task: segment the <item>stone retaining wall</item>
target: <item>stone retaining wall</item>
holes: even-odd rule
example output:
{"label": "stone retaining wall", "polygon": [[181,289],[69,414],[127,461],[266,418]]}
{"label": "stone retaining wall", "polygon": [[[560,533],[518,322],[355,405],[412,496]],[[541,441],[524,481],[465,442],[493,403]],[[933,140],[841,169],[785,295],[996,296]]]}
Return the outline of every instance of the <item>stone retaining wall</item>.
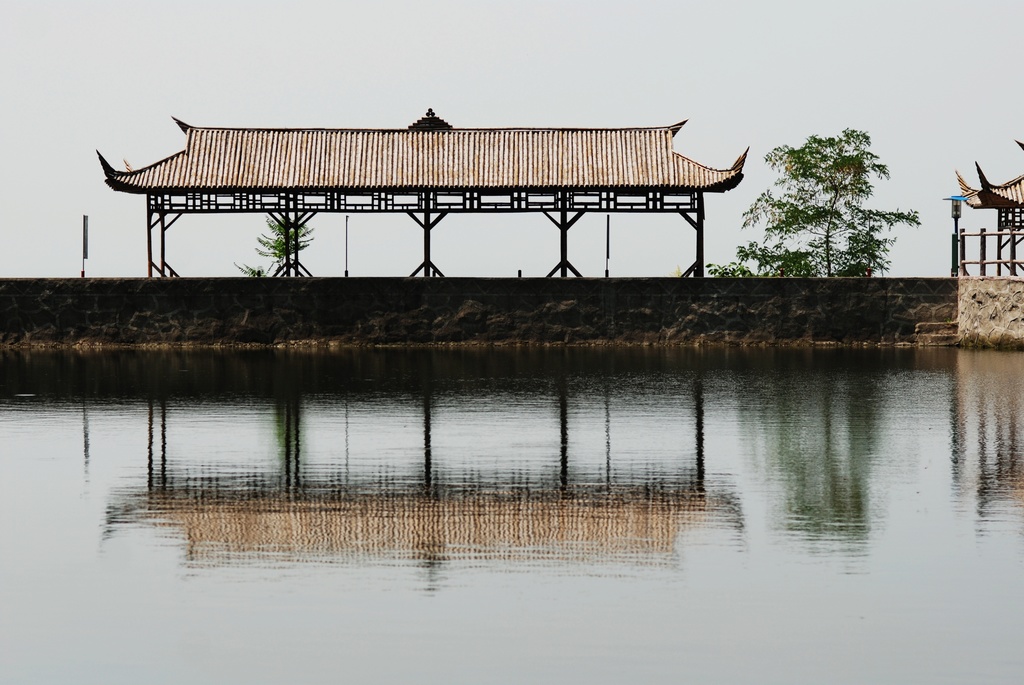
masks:
{"label": "stone retaining wall", "polygon": [[1024,349],[1024,279],[1007,277],[967,277],[959,280],[959,304],[958,331],[961,345],[969,347],[992,347]]}
{"label": "stone retaining wall", "polygon": [[797,279],[793,278],[701,279],[659,278],[640,279],[332,278],[292,279],[224,278],[182,279],[0,279],[0,346],[99,344],[276,344],[298,342],[357,344],[445,343],[594,343],[609,342],[663,344],[718,343],[747,344],[824,343],[867,344],[914,343],[916,323],[956,320],[957,286],[955,279]]}

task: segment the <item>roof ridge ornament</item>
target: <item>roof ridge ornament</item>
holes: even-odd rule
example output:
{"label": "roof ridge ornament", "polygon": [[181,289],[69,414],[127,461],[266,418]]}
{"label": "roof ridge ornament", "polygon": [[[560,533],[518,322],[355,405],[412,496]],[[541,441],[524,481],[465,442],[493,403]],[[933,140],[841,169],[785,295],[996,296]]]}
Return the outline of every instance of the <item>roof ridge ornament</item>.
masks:
{"label": "roof ridge ornament", "polygon": [[961,191],[962,195],[968,196],[972,193],[977,193],[973,188],[971,188],[961,173],[956,169],[955,172]]}
{"label": "roof ridge ornament", "polygon": [[105,159],[101,153],[97,150],[96,152],[104,172],[108,179],[114,177],[125,174],[125,172],[121,172],[117,170]]}
{"label": "roof ridge ornament", "polygon": [[990,190],[992,186],[983,172],[979,164],[976,162],[975,164],[982,190]]}
{"label": "roof ridge ornament", "polygon": [[672,125],[668,127],[673,137],[675,136],[688,121],[688,119],[685,119]]}
{"label": "roof ridge ornament", "polygon": [[426,114],[408,127],[411,130],[429,131],[452,130],[453,127],[446,121],[436,116],[432,108],[428,108]]}
{"label": "roof ridge ornament", "polygon": [[740,155],[729,170],[729,171],[734,172],[742,172],[746,160],[750,150],[749,145],[744,152]]}
{"label": "roof ridge ornament", "polygon": [[172,119],[184,133],[188,134],[190,129],[194,128],[176,117],[171,116]]}

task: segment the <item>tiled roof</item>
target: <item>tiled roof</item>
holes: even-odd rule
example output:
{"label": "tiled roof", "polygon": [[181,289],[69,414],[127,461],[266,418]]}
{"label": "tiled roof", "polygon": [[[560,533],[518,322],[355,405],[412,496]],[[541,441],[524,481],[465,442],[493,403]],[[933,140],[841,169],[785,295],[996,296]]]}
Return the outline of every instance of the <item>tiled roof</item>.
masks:
{"label": "tiled roof", "polygon": [[[980,185],[978,189],[971,188],[963,177],[957,171],[957,177],[963,196],[967,198],[967,203],[973,208],[1024,207],[1024,175],[1003,184],[993,184],[989,182],[979,165],[976,164]],[[1018,145],[1024,150],[1024,143],[1017,141]]]}
{"label": "tiled roof", "polygon": [[108,184],[117,190],[138,193],[176,191],[324,189],[383,190],[555,188],[659,188],[718,191],[730,190],[741,181],[746,152],[728,169],[712,169],[673,151],[673,138],[685,121],[669,127],[608,129],[447,129],[417,125],[403,130],[342,129],[243,129],[194,127],[178,122],[187,135],[186,149],[152,165],[129,171],[116,171],[101,157]]}

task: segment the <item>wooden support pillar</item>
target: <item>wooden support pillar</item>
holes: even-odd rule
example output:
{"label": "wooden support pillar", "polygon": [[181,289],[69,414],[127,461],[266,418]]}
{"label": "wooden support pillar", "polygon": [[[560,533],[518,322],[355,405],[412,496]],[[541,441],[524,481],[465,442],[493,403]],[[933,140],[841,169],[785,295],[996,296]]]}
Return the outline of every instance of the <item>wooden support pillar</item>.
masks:
{"label": "wooden support pillar", "polygon": [[[563,226],[560,231],[560,277],[564,278],[567,277],[567,267],[568,263],[567,248],[568,229]],[[566,212],[562,211],[562,220],[564,225]]]}
{"label": "wooden support pillar", "polygon": [[1015,229],[1011,228],[1010,231],[1010,275],[1017,275],[1017,244],[1021,239],[1017,238],[1018,234]]}
{"label": "wooden support pillar", "polygon": [[965,235],[966,229],[961,227],[959,234],[959,276],[968,276],[966,264],[966,237]]}
{"label": "wooden support pillar", "polygon": [[696,265],[694,276],[702,279],[705,275],[704,227],[705,223],[705,217],[704,194],[699,192],[696,196],[697,200],[697,217],[696,236],[696,257],[695,261]]}
{"label": "wooden support pillar", "polygon": [[681,275],[685,277],[694,277],[701,278],[705,276],[704,230],[705,219],[704,198],[702,193],[696,193],[694,209],[678,212],[688,222],[695,231],[695,262]]}
{"label": "wooden support pillar", "polygon": [[147,213],[147,278],[153,278],[153,245],[152,232],[156,218],[156,213],[150,209]]}
{"label": "wooden support pillar", "polygon": [[980,228],[980,254],[979,258],[980,266],[980,275],[983,276],[987,275],[986,268],[987,270],[987,237],[985,228]]}
{"label": "wooden support pillar", "polygon": [[548,212],[544,212],[545,216],[560,230],[560,261],[547,275],[547,277],[553,277],[557,271],[561,277],[566,278],[570,271],[577,277],[582,277],[582,275],[571,263],[568,259],[568,230],[583,216],[585,212],[580,211],[570,218],[567,210],[561,210],[557,219]]}
{"label": "wooden support pillar", "polygon": [[[431,233],[429,228],[424,228],[423,233],[423,251],[424,257],[423,264],[425,265],[424,272],[424,277],[431,277],[431,269],[430,265],[432,264],[430,252],[430,239]],[[424,214],[424,226],[429,225],[429,214]]]}
{"label": "wooden support pillar", "polygon": [[285,248],[284,261],[284,276],[289,277],[293,276],[292,263],[292,247],[291,234],[292,222],[289,213],[283,214],[283,243]]}
{"label": "wooden support pillar", "polygon": [[424,257],[423,262],[409,275],[414,278],[422,269],[424,278],[428,278],[436,276],[444,277],[444,275],[436,266],[432,261],[430,247],[430,235],[431,231],[441,220],[447,216],[447,212],[441,212],[432,217],[432,212],[423,212],[422,219],[412,212],[407,213],[423,230],[423,235]]}
{"label": "wooden support pillar", "polygon": [[283,231],[282,241],[284,246],[284,253],[282,262],[272,276],[295,277],[312,276],[311,272],[302,265],[299,257],[302,231],[310,219],[315,216],[317,212],[291,212],[287,211],[278,213],[272,212],[267,213],[270,219],[282,227]]}
{"label": "wooden support pillar", "polygon": [[312,277],[311,272],[302,264],[299,256],[301,248],[301,233],[308,223],[316,214],[316,212],[306,212],[304,213],[296,214],[292,228],[294,237],[292,255],[293,253],[293,274],[297,277]]}
{"label": "wooden support pillar", "polygon": [[166,216],[162,211],[159,216],[160,226],[160,264],[159,269],[162,276],[167,276],[166,251],[166,232],[168,227],[166,223]]}
{"label": "wooden support pillar", "polygon": [[273,277],[290,277],[292,272],[291,254],[292,246],[290,238],[291,217],[287,211],[278,213],[272,212],[268,212],[268,216],[270,220],[280,226],[283,231],[282,242],[284,248],[284,252],[281,263],[275,271],[270,275]]}
{"label": "wooden support pillar", "polygon": [[[182,215],[176,214],[169,218],[166,212],[151,209],[148,213],[147,222],[147,277],[153,278],[154,271],[162,277],[177,277],[180,275],[167,263],[166,252],[166,232]],[[159,265],[154,260],[153,238],[152,233],[154,229],[159,229]]]}

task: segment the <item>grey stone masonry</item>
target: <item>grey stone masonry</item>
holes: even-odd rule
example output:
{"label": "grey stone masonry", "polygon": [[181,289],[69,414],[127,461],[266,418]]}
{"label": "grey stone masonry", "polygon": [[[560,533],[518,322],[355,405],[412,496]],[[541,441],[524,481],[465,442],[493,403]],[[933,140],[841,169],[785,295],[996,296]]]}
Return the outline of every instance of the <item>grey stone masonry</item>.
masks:
{"label": "grey stone masonry", "polygon": [[768,344],[915,344],[918,323],[956,321],[957,280],[945,278],[861,278],[839,279],[754,278],[729,279],[635,278],[626,279],[350,278],[273,279],[267,278],[185,278],[177,279],[0,279],[0,346],[79,345],[387,344],[502,343]]}

